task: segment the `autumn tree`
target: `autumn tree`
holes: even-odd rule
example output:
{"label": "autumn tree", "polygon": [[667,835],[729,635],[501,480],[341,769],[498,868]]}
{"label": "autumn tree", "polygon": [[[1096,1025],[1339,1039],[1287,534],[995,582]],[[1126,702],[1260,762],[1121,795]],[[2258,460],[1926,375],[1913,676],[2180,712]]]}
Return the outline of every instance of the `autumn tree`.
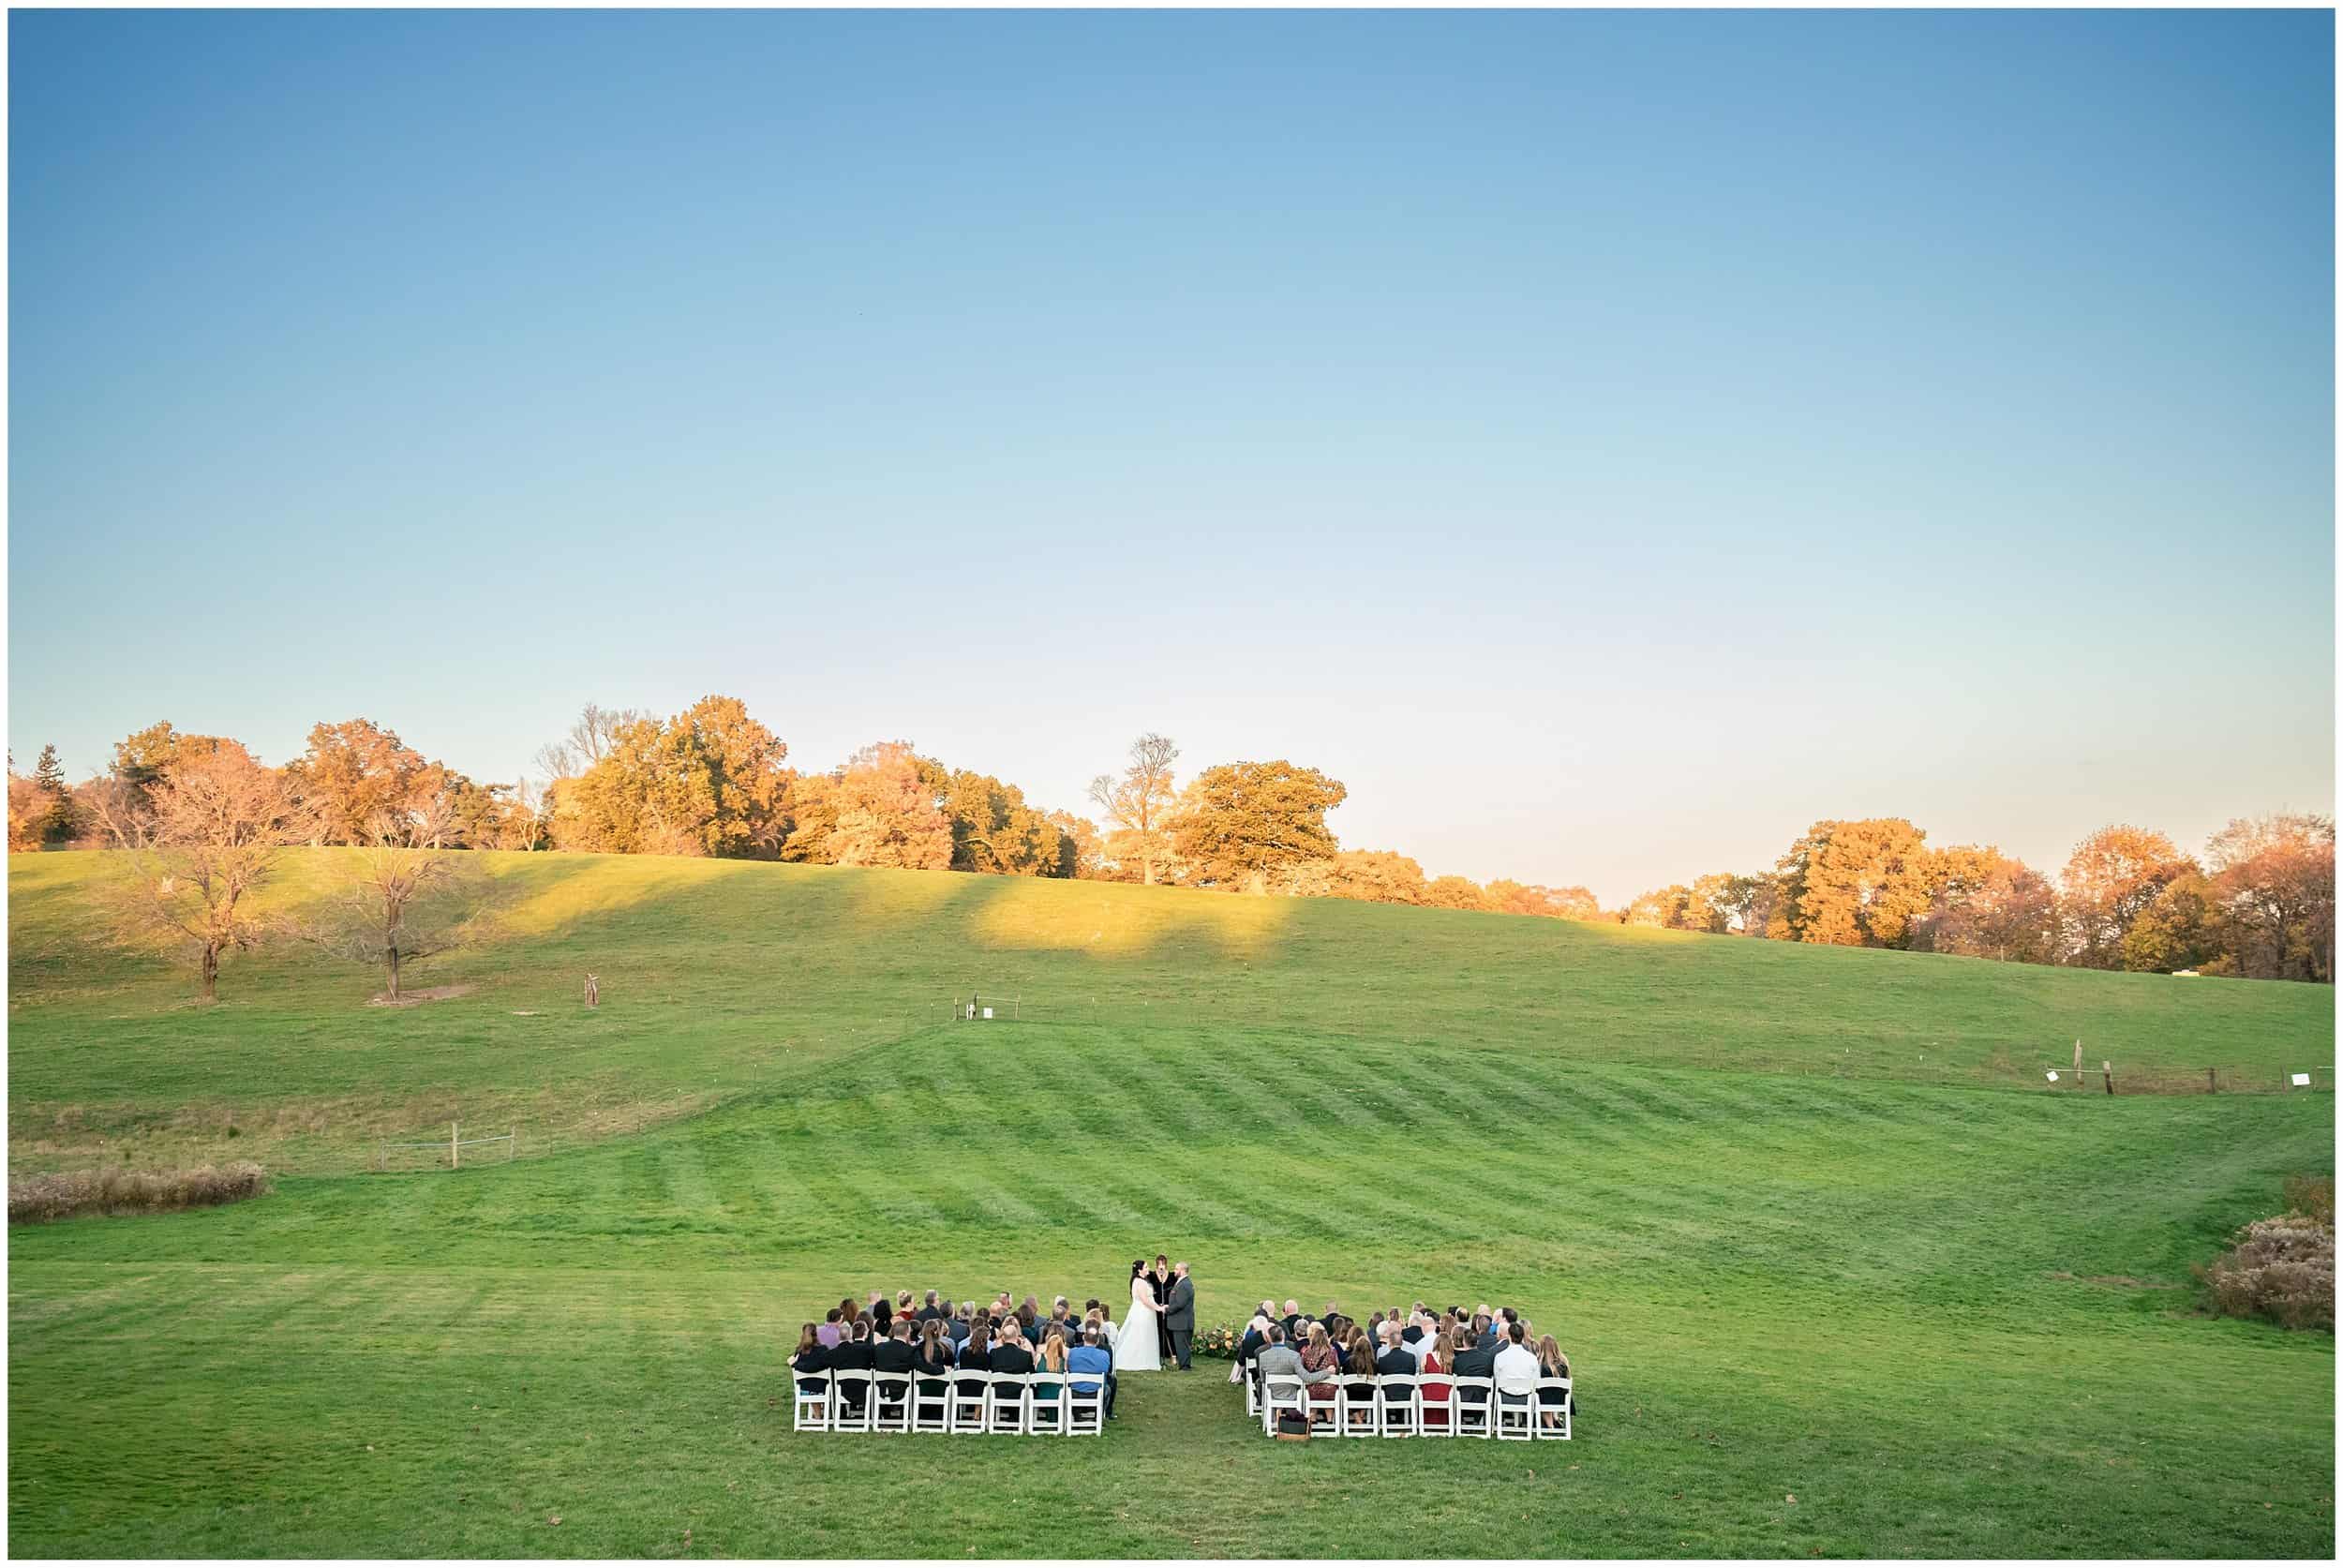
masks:
{"label": "autumn tree", "polygon": [[2232,821],[2208,842],[2207,852],[2213,871],[2210,891],[2233,930],[2236,969],[2247,977],[2334,982],[2336,829],[2332,816],[2283,813]]}
{"label": "autumn tree", "polygon": [[1021,788],[990,776],[963,769],[950,773],[944,796],[952,835],[951,870],[984,874],[1053,877],[1068,874],[1063,868],[1066,858],[1061,831],[1050,815],[1027,804]]}
{"label": "autumn tree", "polygon": [[950,866],[953,851],[952,825],[942,807],[943,787],[948,782],[940,768],[918,755],[908,741],[879,742],[862,749],[820,784],[805,788],[798,795],[798,824],[789,842],[789,858],[821,860],[841,865],[942,870]]}
{"label": "autumn tree", "polygon": [[1106,855],[1103,838],[1096,823],[1066,810],[1048,813],[1048,821],[1058,829],[1060,836],[1060,868],[1055,874],[1067,879],[1100,879],[1104,874]]}
{"label": "autumn tree", "polygon": [[2055,963],[2059,949],[2059,914],[2056,893],[2050,882],[2034,869],[1991,846],[1958,845],[1940,850],[1930,908],[1914,925],[1911,946],[1921,950],[2009,962]]}
{"label": "autumn tree", "polygon": [[2121,967],[2135,972],[2166,973],[2178,969],[2205,967],[2226,973],[2231,966],[2220,962],[2230,941],[2224,909],[2211,881],[2193,867],[2169,881],[2133,919],[2121,943]]}
{"label": "autumn tree", "polygon": [[367,842],[376,816],[404,811],[418,793],[429,793],[441,780],[423,781],[427,760],[393,732],[364,717],[334,724],[319,723],[310,731],[305,754],[286,764],[286,784],[308,822],[314,843],[352,845]]}
{"label": "autumn tree", "polygon": [[1100,774],[1093,781],[1088,793],[1110,823],[1109,852],[1118,859],[1139,862],[1143,884],[1153,885],[1165,850],[1167,819],[1176,798],[1172,765],[1180,753],[1170,739],[1150,732],[1132,742],[1127,765],[1120,774]]}
{"label": "autumn tree", "polygon": [[42,814],[38,826],[38,835],[42,844],[52,846],[65,844],[75,836],[78,827],[73,797],[53,744],[45,744],[38,756],[32,780],[42,796]]}
{"label": "autumn tree", "polygon": [[2068,961],[2080,966],[2112,969],[2123,965],[2123,942],[2137,917],[2152,904],[2166,886],[2197,868],[2163,833],[2118,824],[2097,830],[2079,844],[2062,874],[2062,911]]}
{"label": "autumn tree", "polygon": [[11,754],[7,774],[7,847],[11,853],[35,850],[40,846],[40,832],[47,814],[46,802],[33,778],[16,771]]}
{"label": "autumn tree", "polygon": [[1640,893],[1620,912],[1620,923],[1631,926],[1668,929],[1684,929],[1690,894],[1685,885],[1675,884]]}
{"label": "autumn tree", "polygon": [[1779,861],[1780,890],[1768,933],[1778,938],[1827,945],[1886,947],[1903,946],[1911,923],[1928,910],[1932,902],[1933,864],[1923,831],[1904,818],[1816,821]]}
{"label": "autumn tree", "polygon": [[1582,886],[1573,885],[1561,888],[1546,889],[1546,901],[1552,913],[1559,918],[1583,921],[1599,921],[1603,917],[1599,901],[1589,889]]}
{"label": "autumn tree", "polygon": [[620,853],[657,853],[749,858],[779,855],[789,832],[790,777],[783,764],[787,747],[732,697],[709,696],[667,721],[634,716],[604,728],[604,711],[589,707],[578,729],[589,736],[601,754],[577,776],[553,781],[552,828],[561,848]]}
{"label": "autumn tree", "polygon": [[480,930],[489,884],[481,861],[442,846],[448,833],[438,804],[417,812],[382,810],[367,823],[350,874],[330,899],[327,909],[306,924],[302,934],[333,956],[382,970],[387,1001],[399,1000],[403,976],[412,965],[463,946]]}
{"label": "autumn tree", "polygon": [[1422,867],[1414,859],[1388,850],[1342,850],[1332,857],[1327,895],[1355,900],[1412,905],[1424,903],[1427,883]]}
{"label": "autumn tree", "polygon": [[1430,907],[1461,910],[1479,911],[1487,907],[1482,888],[1469,878],[1455,874],[1444,874],[1425,883],[1422,903]]}
{"label": "autumn tree", "polygon": [[608,709],[589,701],[564,736],[539,748],[535,761],[549,783],[581,776],[610,753],[620,731],[654,717],[650,713],[632,709]]}
{"label": "autumn tree", "polygon": [[177,950],[195,967],[201,1000],[214,1001],[220,964],[229,952],[256,946],[267,929],[252,910],[251,896],[269,880],[296,814],[276,773],[260,765],[240,744],[230,741],[178,755],[145,785],[154,816],[144,844],[127,853],[127,876],[109,889],[118,932],[128,943]]}
{"label": "autumn tree", "polygon": [[1257,893],[1265,891],[1271,874],[1299,861],[1333,857],[1337,846],[1323,818],[1346,798],[1346,787],[1319,771],[1280,760],[1218,765],[1201,773],[1190,786],[1170,829],[1172,848],[1201,881],[1226,888],[1242,883]]}

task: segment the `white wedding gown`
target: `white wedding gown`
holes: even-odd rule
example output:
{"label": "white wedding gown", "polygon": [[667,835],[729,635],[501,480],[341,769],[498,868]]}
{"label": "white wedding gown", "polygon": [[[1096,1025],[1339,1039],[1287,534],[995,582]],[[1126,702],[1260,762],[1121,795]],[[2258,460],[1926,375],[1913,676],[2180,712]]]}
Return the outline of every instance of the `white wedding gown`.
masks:
{"label": "white wedding gown", "polygon": [[1115,1372],[1162,1369],[1157,1329],[1158,1316],[1148,1283],[1142,1278],[1134,1281],[1128,1312],[1115,1337],[1112,1364]]}

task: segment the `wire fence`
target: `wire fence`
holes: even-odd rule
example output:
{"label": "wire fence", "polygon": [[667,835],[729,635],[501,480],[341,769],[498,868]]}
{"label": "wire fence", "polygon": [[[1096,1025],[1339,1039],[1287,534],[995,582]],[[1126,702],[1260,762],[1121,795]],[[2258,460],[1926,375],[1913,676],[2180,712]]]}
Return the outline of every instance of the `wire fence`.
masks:
{"label": "wire fence", "polygon": [[2291,1069],[2241,1064],[2128,1066],[2101,1047],[2079,1071],[2060,1042],[1976,1038],[1913,1048],[1897,1042],[1798,1054],[1685,1040],[1624,1040],[1580,1034],[1555,1038],[1550,1021],[1508,1017],[1502,1008],[1410,1008],[1404,997],[1366,998],[1359,1006],[1321,1008],[1291,1015],[1216,993],[1032,993],[1014,983],[966,988],[923,1013],[924,1020],[959,1025],[1288,1032],[1354,1040],[1364,1046],[1423,1043],[1436,1047],[1512,1050],[1529,1041],[1559,1045],[1575,1059],[1611,1064],[1790,1076],[1873,1080],[2057,1094],[2148,1095],[2335,1093],[2336,1068],[2325,1062]]}

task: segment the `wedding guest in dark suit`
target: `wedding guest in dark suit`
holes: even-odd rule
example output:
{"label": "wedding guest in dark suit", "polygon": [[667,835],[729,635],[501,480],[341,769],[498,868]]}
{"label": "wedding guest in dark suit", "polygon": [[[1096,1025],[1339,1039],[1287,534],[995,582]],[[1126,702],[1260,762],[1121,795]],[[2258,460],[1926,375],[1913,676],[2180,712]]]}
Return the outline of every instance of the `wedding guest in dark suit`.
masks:
{"label": "wedding guest in dark suit", "polygon": [[[873,1345],[873,1368],[881,1374],[908,1374],[916,1368],[918,1355],[911,1342],[911,1325],[908,1318],[896,1318],[887,1337]],[[909,1378],[881,1376],[877,1381],[881,1400],[886,1403],[899,1403],[907,1396]]]}
{"label": "wedding guest in dark suit", "polygon": [[1417,1357],[1405,1347],[1396,1321],[1386,1319],[1381,1331],[1381,1348],[1374,1358],[1373,1368],[1378,1375],[1414,1375],[1418,1369]]}
{"label": "wedding guest in dark suit", "polygon": [[1023,1375],[1033,1371],[1035,1364],[1031,1351],[1023,1339],[1017,1318],[1011,1317],[1002,1324],[1002,1338],[993,1345],[991,1354],[991,1370],[997,1374]]}
{"label": "wedding guest in dark suit", "polygon": [[[875,1363],[868,1321],[857,1320],[853,1339],[843,1342],[830,1352],[830,1366],[833,1371],[874,1368]],[[842,1385],[840,1392],[851,1408],[858,1411],[863,1406],[863,1384]]]}
{"label": "wedding guest in dark suit", "polygon": [[[1478,1342],[1457,1351],[1448,1369],[1457,1377],[1490,1378],[1494,1376],[1497,1352],[1495,1342],[1492,1338],[1485,1343]],[[1457,1395],[1464,1401],[1477,1404],[1486,1402],[1488,1390],[1458,1388]]]}

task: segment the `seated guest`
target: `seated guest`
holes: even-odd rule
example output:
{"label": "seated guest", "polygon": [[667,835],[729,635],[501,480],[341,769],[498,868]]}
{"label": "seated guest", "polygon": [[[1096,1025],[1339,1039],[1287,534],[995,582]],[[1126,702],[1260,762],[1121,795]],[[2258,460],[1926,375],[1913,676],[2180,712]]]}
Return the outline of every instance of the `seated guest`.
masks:
{"label": "seated guest", "polygon": [[944,1320],[946,1333],[952,1342],[955,1353],[968,1337],[973,1316],[973,1303],[963,1302],[952,1315]]}
{"label": "seated guest", "polygon": [[1037,1343],[1039,1325],[1037,1307],[1033,1297],[1029,1296],[1016,1310],[1014,1317],[1020,1328],[1021,1336],[1029,1345]]}
{"label": "seated guest", "polygon": [[[911,1322],[907,1316],[893,1319],[888,1337],[875,1342],[873,1348],[873,1367],[879,1373],[910,1374],[917,1365],[918,1355],[911,1341]],[[888,1404],[898,1404],[907,1398],[909,1377],[881,1377],[877,1381],[880,1401]]]}
{"label": "seated guest", "polygon": [[839,1326],[841,1343],[852,1337],[852,1327],[859,1315],[858,1307],[851,1297],[843,1297],[839,1304]]}
{"label": "seated guest", "polygon": [[874,1340],[883,1339],[889,1332],[892,1317],[892,1308],[882,1292],[873,1292],[868,1312],[873,1325],[873,1334]]}
{"label": "seated guest", "polygon": [[1000,1337],[992,1348],[990,1369],[996,1374],[1024,1375],[1033,1371],[1035,1364],[1030,1349],[1022,1337],[1018,1320],[1013,1316],[1003,1322]]}
{"label": "seated guest", "polygon": [[[1476,1337],[1469,1346],[1456,1350],[1446,1369],[1457,1377],[1487,1378],[1493,1376],[1497,1352],[1493,1342],[1482,1344]],[[1486,1402],[1487,1390],[1466,1388],[1458,1390],[1461,1399],[1477,1404]]]}
{"label": "seated guest", "polygon": [[1423,1423],[1426,1429],[1445,1430],[1448,1426],[1452,1384],[1437,1375],[1450,1371],[1455,1352],[1454,1335],[1443,1332],[1424,1340],[1424,1352],[1419,1361],[1419,1392],[1423,1404]]}
{"label": "seated guest", "polygon": [[[851,1339],[843,1341],[830,1351],[830,1366],[833,1371],[873,1369],[875,1365],[868,1321],[857,1320]],[[840,1392],[849,1406],[858,1412],[863,1408],[865,1384],[841,1384]]]}
{"label": "seated guest", "polygon": [[1371,1313],[1369,1322],[1366,1326],[1366,1332],[1371,1340],[1377,1343],[1380,1342],[1380,1331],[1384,1317],[1382,1311],[1379,1309]]}
{"label": "seated guest", "polygon": [[[1538,1340],[1537,1358],[1542,1378],[1572,1379],[1570,1364],[1554,1337],[1548,1334]],[[1542,1406],[1560,1407],[1565,1402],[1566,1390],[1542,1386],[1537,1393]],[[1571,1415],[1576,1416],[1575,1384],[1567,1393]],[[1557,1416],[1548,1413],[1541,1415],[1544,1425],[1557,1427],[1560,1423]]]}
{"label": "seated guest", "polygon": [[[1053,1330],[1045,1337],[1034,1371],[1042,1374],[1065,1374],[1067,1365],[1065,1340],[1062,1332]],[[1046,1402],[1058,1400],[1063,1382],[1043,1378],[1033,1385],[1033,1393],[1037,1399]]]}
{"label": "seated guest", "polygon": [[1111,1355],[1097,1328],[1085,1328],[1081,1343],[1067,1352],[1067,1366],[1072,1390],[1085,1396],[1097,1392],[1102,1381],[1105,1391],[1101,1415],[1112,1419],[1116,1382]]}
{"label": "seated guest", "polygon": [[1086,1334],[1094,1330],[1099,1334],[1102,1342],[1111,1349],[1114,1345],[1117,1333],[1116,1325],[1107,1317],[1102,1307],[1094,1304],[1087,1311],[1083,1326]]}
{"label": "seated guest", "polygon": [[[992,1369],[990,1327],[981,1317],[971,1324],[969,1335],[957,1358],[957,1366],[964,1371],[989,1371]],[[981,1391],[983,1384],[963,1379],[958,1385],[961,1392],[972,1394]]]}
{"label": "seated guest", "polygon": [[941,1320],[948,1316],[948,1311],[939,1307],[939,1292],[930,1289],[924,1294],[924,1303],[916,1315],[918,1321],[923,1322]]}
{"label": "seated guest", "polygon": [[[1376,1392],[1371,1382],[1340,1384],[1345,1416],[1352,1427],[1372,1427]],[[1375,1370],[1374,1353],[1365,1331],[1354,1325],[1349,1331],[1349,1339],[1343,1361],[1344,1371],[1355,1377],[1372,1378]]]}
{"label": "seated guest", "polygon": [[1419,1369],[1418,1358],[1403,1342],[1399,1326],[1395,1321],[1388,1319],[1383,1322],[1380,1338],[1381,1348],[1374,1358],[1373,1370],[1380,1375],[1415,1375]]}
{"label": "seated guest", "polygon": [[[1337,1370],[1339,1360],[1323,1322],[1310,1324],[1306,1347],[1299,1357],[1306,1373],[1317,1375],[1322,1380],[1324,1375]],[[1332,1399],[1336,1386],[1331,1381],[1318,1381],[1308,1383],[1307,1396],[1314,1400]]]}
{"label": "seated guest", "polygon": [[1481,1347],[1494,1351],[1499,1347],[1500,1337],[1494,1325],[1494,1319],[1485,1310],[1474,1315],[1470,1324],[1470,1337]]}
{"label": "seated guest", "polygon": [[[802,1325],[799,1340],[790,1362],[793,1371],[802,1374],[825,1371],[829,1367],[828,1348],[820,1341],[816,1325],[809,1322]],[[807,1393],[819,1393],[826,1385],[820,1381],[800,1380],[798,1384],[800,1391]]]}
{"label": "seated guest", "polygon": [[1414,1303],[1406,1329],[1402,1333],[1402,1340],[1411,1347],[1428,1336],[1429,1332],[1425,1304],[1420,1300]]}
{"label": "seated guest", "polygon": [[1307,1370],[1288,1338],[1281,1323],[1272,1323],[1267,1330],[1267,1344],[1255,1355],[1256,1373],[1263,1380],[1275,1376],[1302,1378]]}
{"label": "seated guest", "polygon": [[1409,1343],[1403,1334],[1403,1343],[1420,1363],[1432,1349],[1440,1335],[1439,1321],[1429,1313],[1420,1314],[1412,1327],[1417,1338]]}
{"label": "seated guest", "polygon": [[[1493,1375],[1501,1378],[1517,1378],[1534,1382],[1541,1373],[1536,1354],[1525,1344],[1526,1335],[1518,1322],[1508,1325],[1505,1342],[1493,1358]],[[1506,1395],[1504,1398],[1507,1404],[1518,1406],[1530,1402],[1527,1396]]]}
{"label": "seated guest", "polygon": [[825,1349],[834,1347],[841,1339],[840,1324],[841,1313],[837,1307],[828,1308],[825,1322],[816,1329],[817,1339]]}
{"label": "seated guest", "polygon": [[925,1396],[936,1396],[948,1391],[943,1377],[955,1364],[954,1346],[941,1321],[931,1319],[921,1324],[915,1369],[919,1373],[918,1391]]}
{"label": "seated guest", "polygon": [[1294,1299],[1289,1298],[1284,1304],[1284,1313],[1280,1321],[1285,1332],[1286,1341],[1298,1345],[1301,1327],[1304,1321]]}

